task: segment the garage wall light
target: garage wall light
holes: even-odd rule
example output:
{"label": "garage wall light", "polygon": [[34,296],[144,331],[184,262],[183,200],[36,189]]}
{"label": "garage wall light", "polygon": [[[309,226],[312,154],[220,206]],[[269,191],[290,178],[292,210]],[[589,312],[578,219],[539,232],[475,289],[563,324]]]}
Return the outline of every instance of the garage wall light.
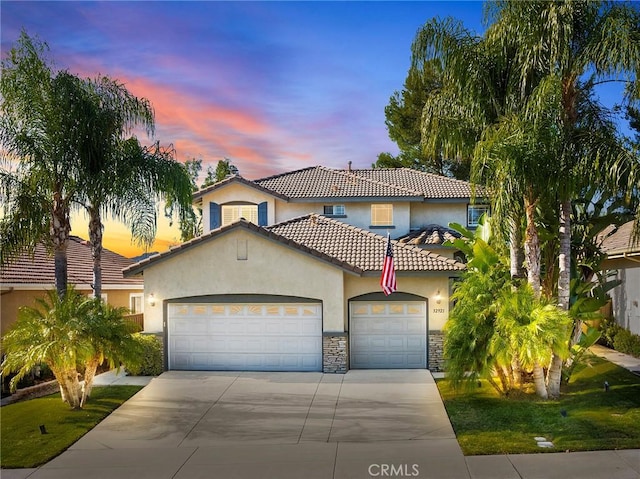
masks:
{"label": "garage wall light", "polygon": [[148,299],[148,304],[153,307],[154,305],[155,307],[156,299],[154,295],[155,294],[149,294]]}

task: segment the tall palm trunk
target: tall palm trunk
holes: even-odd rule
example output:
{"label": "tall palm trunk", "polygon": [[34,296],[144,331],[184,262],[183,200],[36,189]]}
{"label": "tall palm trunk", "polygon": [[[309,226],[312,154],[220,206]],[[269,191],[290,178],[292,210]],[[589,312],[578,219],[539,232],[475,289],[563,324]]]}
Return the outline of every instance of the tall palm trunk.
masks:
{"label": "tall palm trunk", "polygon": [[[570,301],[570,283],[571,249],[571,226],[570,222],[571,206],[571,199],[565,199],[560,202],[559,207],[559,239],[560,243],[559,260],[558,264],[559,268],[558,287],[558,307],[566,311],[569,311]],[[560,395],[560,390],[562,371],[564,361],[558,355],[554,354],[547,374],[547,385],[549,396],[557,399]],[[580,328],[580,324],[575,324],[574,328]],[[572,343],[573,344],[573,340],[569,339]],[[574,333],[571,337],[575,337]]]}
{"label": "tall palm trunk", "polygon": [[533,290],[536,297],[540,297],[541,288],[540,273],[541,269],[540,264],[540,246],[538,232],[535,223],[535,211],[537,204],[537,200],[532,200],[529,198],[525,198],[525,210],[527,223],[525,237],[525,254],[527,265],[527,279]]}
{"label": "tall palm trunk", "polygon": [[93,265],[93,286],[95,298],[100,298],[101,294],[102,272],[101,263],[103,247],[102,245],[103,239],[103,226],[100,213],[97,207],[92,206],[87,208],[89,215],[89,237],[91,246]]}
{"label": "tall palm trunk", "polygon": [[558,306],[564,310],[568,310],[570,305],[570,278],[571,256],[571,221],[570,217],[571,211],[571,200],[567,199],[560,202],[559,209],[559,224],[560,222],[559,234],[560,248],[559,255],[558,300]]}
{"label": "tall palm trunk", "polygon": [[522,231],[520,227],[520,222],[517,218],[513,218],[511,222],[510,239],[510,273],[512,278],[524,278],[524,252],[522,246]]}
{"label": "tall palm trunk", "polygon": [[548,399],[548,395],[547,388],[545,383],[545,379],[544,370],[540,363],[536,362],[533,369],[533,375],[534,383],[537,395],[543,399]]}
{"label": "tall palm trunk", "polygon": [[54,195],[52,209],[52,215],[50,225],[50,236],[52,240],[54,249],[55,279],[58,296],[61,298],[66,294],[68,281],[67,250],[70,232],[71,228],[70,223],[70,213],[67,203],[61,197],[61,192],[55,192]]}

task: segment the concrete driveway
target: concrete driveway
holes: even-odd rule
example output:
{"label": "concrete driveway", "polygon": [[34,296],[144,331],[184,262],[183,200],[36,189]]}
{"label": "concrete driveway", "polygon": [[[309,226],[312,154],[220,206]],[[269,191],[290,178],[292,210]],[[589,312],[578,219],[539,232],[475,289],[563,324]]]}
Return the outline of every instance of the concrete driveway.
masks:
{"label": "concrete driveway", "polygon": [[395,371],[350,371],[345,375],[327,375],[319,373],[167,372],[158,377],[60,456],[27,476],[34,478],[91,477],[95,479],[106,478],[281,478],[353,478],[386,477],[454,478],[469,477],[464,460],[431,374],[426,370]]}

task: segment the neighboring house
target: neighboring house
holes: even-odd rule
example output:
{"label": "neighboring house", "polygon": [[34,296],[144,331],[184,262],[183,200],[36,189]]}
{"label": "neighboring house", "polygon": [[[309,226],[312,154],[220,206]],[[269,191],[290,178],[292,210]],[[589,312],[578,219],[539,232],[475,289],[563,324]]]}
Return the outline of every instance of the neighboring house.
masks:
{"label": "neighboring house", "polygon": [[607,256],[602,265],[603,270],[617,270],[617,278],[623,283],[610,292],[612,300],[612,311],[617,324],[640,336],[640,241],[632,242],[634,221],[630,221],[609,233],[602,243],[601,248]]}
{"label": "neighboring house", "polygon": [[[343,372],[350,368],[442,368],[442,330],[448,316],[450,286],[465,265],[453,258],[454,250],[442,247],[442,239],[457,234],[444,226],[453,221],[474,228],[486,205],[472,205],[470,183],[407,169],[337,170],[318,166],[253,181],[235,175],[195,193],[195,199],[203,211],[204,235],[124,269],[125,278],[144,274],[145,294],[158,302],[145,310],[145,331],[164,333],[167,369],[300,370]],[[393,240],[398,291],[385,297],[379,284],[388,232]],[[426,233],[414,244],[421,231]]]}
{"label": "neighboring house", "polygon": [[[54,259],[42,245],[38,245],[33,255],[26,253],[19,256],[0,269],[1,334],[4,334],[17,317],[18,309],[23,306],[34,306],[36,297],[43,297],[46,290],[55,289]],[[120,307],[125,307],[136,313],[143,313],[143,278],[123,278],[122,269],[132,264],[131,260],[104,248],[102,258],[102,296],[109,304]],[[68,281],[84,294],[92,296],[93,264],[90,244],[78,237],[71,236],[67,252],[68,260]]]}

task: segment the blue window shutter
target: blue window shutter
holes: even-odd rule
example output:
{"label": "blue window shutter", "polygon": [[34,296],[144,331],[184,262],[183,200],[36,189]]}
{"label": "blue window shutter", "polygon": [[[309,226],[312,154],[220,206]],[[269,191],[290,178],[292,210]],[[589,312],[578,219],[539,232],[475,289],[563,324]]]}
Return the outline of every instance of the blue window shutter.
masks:
{"label": "blue window shutter", "polygon": [[263,203],[258,204],[258,225],[261,226],[266,226],[268,225],[267,202],[263,202]]}
{"label": "blue window shutter", "polygon": [[218,229],[221,225],[221,209],[220,205],[214,202],[209,202],[210,212],[210,230]]}

